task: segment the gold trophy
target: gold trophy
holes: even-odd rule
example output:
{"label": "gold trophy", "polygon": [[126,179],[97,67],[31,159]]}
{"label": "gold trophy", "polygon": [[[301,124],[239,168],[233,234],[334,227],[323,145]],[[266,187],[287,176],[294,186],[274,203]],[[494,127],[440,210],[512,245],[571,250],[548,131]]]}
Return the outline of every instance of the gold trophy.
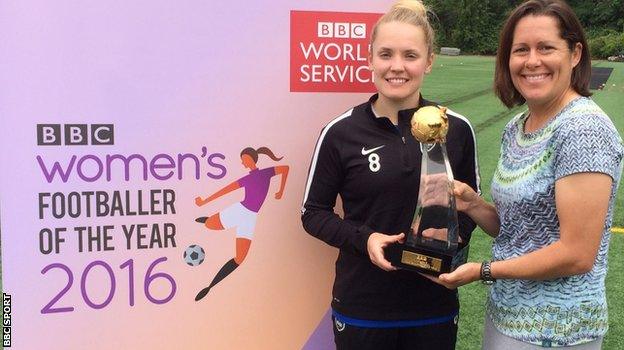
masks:
{"label": "gold trophy", "polygon": [[445,144],[448,127],[448,118],[444,107],[426,106],[417,110],[411,118],[411,133],[419,141],[422,154],[420,185],[417,206],[411,226],[404,243],[390,245],[386,250],[386,256],[393,266],[434,275],[438,275],[452,271],[458,266],[466,262],[468,253],[468,246],[459,249],[459,242],[457,213],[453,191],[453,176],[448,157]]}

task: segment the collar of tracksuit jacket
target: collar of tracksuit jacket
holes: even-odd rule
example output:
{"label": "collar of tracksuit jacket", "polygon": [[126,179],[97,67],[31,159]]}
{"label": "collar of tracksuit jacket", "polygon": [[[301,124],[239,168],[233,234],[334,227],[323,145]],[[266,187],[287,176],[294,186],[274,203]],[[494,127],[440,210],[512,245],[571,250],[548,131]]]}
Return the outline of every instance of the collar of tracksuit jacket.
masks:
{"label": "collar of tracksuit jacket", "polygon": [[369,102],[365,109],[367,114],[373,122],[382,127],[390,130],[396,133],[400,133],[401,136],[412,136],[409,132],[411,128],[410,121],[413,114],[416,111],[420,108],[426,106],[437,106],[437,104],[423,98],[421,94],[419,97],[419,102],[417,107],[398,111],[398,130],[392,123],[389,118],[383,116],[377,117],[372,109],[372,105],[379,97],[378,92],[370,97]]}
{"label": "collar of tracksuit jacket", "polygon": [[420,170],[421,163],[414,160],[421,157],[420,147],[412,147],[419,142],[411,135],[411,118],[415,111],[424,106],[438,105],[425,99],[420,96],[418,107],[402,110],[398,112],[398,125],[396,126],[386,117],[377,117],[372,109],[372,105],[378,98],[378,94],[374,94],[369,100],[365,107],[365,111],[368,119],[378,127],[392,133],[401,139],[402,144],[407,147],[400,147],[404,170],[411,172],[417,169]]}

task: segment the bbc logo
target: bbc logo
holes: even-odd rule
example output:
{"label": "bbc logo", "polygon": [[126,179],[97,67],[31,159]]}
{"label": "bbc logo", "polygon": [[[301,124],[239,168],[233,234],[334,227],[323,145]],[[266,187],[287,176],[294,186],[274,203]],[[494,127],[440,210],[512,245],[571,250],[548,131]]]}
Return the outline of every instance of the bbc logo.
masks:
{"label": "bbc logo", "polygon": [[78,145],[114,145],[114,124],[37,124],[37,145],[43,146]]}
{"label": "bbc logo", "polygon": [[357,23],[335,22],[318,22],[317,29],[317,36],[320,38],[342,38],[361,39],[365,39],[367,34],[366,29],[366,23]]}

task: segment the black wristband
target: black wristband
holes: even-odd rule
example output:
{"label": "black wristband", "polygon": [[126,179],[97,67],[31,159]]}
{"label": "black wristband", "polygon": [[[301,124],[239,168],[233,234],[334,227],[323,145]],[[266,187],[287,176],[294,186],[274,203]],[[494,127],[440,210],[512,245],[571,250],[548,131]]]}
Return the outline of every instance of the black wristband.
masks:
{"label": "black wristband", "polygon": [[480,278],[484,284],[490,285],[494,283],[496,280],[492,277],[491,272],[491,262],[489,261],[483,261],[481,265],[480,274]]}

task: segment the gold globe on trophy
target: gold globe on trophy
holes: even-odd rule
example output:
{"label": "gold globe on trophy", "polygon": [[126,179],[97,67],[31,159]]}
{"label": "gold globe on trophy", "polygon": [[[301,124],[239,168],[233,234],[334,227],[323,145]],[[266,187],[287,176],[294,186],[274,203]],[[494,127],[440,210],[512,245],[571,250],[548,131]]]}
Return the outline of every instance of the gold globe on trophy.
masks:
{"label": "gold globe on trophy", "polygon": [[421,157],[418,199],[410,229],[406,233],[405,241],[387,245],[384,253],[390,263],[396,267],[436,276],[452,271],[457,267],[467,261],[468,253],[468,244],[460,244],[459,233],[459,225],[455,200],[453,193],[453,175],[445,144],[449,126],[449,121],[444,107],[432,106],[425,106],[416,111],[411,118],[411,131],[415,139],[420,142]]}
{"label": "gold globe on trophy", "polygon": [[411,130],[412,134],[419,142],[424,143],[445,142],[445,138],[448,131],[448,118],[446,115],[446,107],[426,106],[417,110],[413,115],[411,119]]}

